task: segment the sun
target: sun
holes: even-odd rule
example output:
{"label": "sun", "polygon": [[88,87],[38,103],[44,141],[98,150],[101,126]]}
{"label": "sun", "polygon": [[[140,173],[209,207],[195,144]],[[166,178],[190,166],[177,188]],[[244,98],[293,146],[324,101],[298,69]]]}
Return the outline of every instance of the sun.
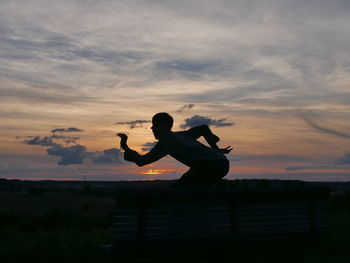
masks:
{"label": "sun", "polygon": [[149,170],[141,172],[141,174],[150,175],[159,175],[164,174],[167,170],[151,169],[149,169]]}

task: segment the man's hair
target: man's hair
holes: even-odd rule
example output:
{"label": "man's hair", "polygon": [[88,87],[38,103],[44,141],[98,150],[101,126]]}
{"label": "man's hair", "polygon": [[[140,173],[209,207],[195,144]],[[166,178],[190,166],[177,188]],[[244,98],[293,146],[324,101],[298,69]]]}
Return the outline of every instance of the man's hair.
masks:
{"label": "man's hair", "polygon": [[162,124],[166,126],[171,130],[174,121],[172,117],[167,113],[163,112],[159,113],[158,113],[153,116],[152,121],[153,123]]}

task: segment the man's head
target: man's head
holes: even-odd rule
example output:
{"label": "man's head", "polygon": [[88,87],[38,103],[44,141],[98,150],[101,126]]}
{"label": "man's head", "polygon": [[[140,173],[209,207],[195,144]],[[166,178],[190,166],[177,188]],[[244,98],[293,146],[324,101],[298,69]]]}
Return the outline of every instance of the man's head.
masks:
{"label": "man's head", "polygon": [[171,131],[173,124],[173,119],[168,113],[162,112],[154,115],[152,119],[152,126],[151,128],[153,132],[155,138],[158,139],[164,134],[170,131]]}

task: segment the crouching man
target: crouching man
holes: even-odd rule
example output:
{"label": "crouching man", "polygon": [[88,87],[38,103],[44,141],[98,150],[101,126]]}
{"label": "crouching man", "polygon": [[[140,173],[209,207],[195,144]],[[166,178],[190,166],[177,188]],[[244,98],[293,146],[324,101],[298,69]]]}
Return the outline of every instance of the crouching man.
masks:
{"label": "crouching man", "polygon": [[[154,136],[158,141],[156,145],[148,153],[141,155],[127,146],[127,135],[120,133],[118,135],[121,139],[120,146],[125,151],[124,159],[128,161],[133,162],[140,166],[146,165],[154,162],[162,158],[168,154],[177,160],[190,168],[181,178],[174,183],[173,187],[209,187],[216,183],[228,173],[229,169],[229,162],[224,154],[228,154],[233,149],[229,146],[225,148],[220,148],[216,145],[220,138],[213,134],[207,125],[201,125],[190,129],[186,131],[175,132],[171,131],[173,124],[173,118],[167,113],[158,113],[152,117],[152,129]],[[196,140],[203,136],[210,147],[207,146]]]}

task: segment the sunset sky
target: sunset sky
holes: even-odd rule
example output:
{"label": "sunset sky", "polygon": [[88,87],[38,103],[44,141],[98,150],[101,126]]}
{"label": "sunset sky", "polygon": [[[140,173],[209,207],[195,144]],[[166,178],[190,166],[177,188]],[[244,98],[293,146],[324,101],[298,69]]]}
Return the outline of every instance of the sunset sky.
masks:
{"label": "sunset sky", "polygon": [[175,1],[161,0],[89,1],[0,0],[0,177],[9,179],[62,180],[120,180],[177,179],[188,168],[169,157],[143,168],[124,161],[115,133],[128,132],[130,146],[144,154],[155,142],[150,127],[151,117],[158,112],[169,112],[175,119],[174,130],[183,130],[204,122],[221,138],[220,147],[232,146],[234,150],[228,156],[232,165],[227,179],[243,178],[292,179],[312,181],[349,181],[350,175],[350,0],[244,0],[210,1],[198,0]]}

